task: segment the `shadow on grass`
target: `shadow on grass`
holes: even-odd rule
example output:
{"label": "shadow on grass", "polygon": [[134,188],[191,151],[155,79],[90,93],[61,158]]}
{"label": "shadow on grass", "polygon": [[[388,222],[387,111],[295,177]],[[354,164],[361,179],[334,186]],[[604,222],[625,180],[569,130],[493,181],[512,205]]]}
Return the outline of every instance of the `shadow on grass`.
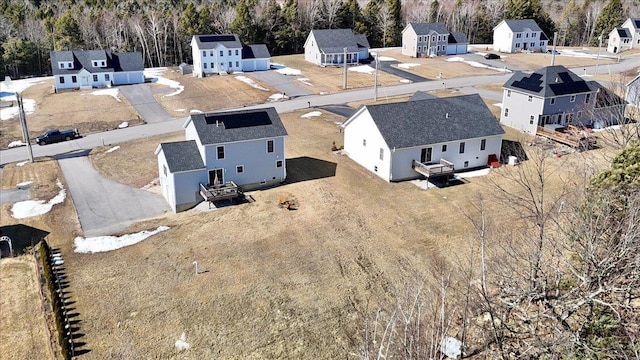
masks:
{"label": "shadow on grass", "polygon": [[289,184],[306,181],[313,180],[335,176],[336,172],[337,164],[335,163],[304,156],[286,160],[287,173],[287,177],[284,183]]}
{"label": "shadow on grass", "polygon": [[505,164],[507,161],[509,156],[513,156],[517,157],[519,161],[524,161],[528,160],[526,153],[520,142],[516,141],[507,140],[503,139],[502,141],[501,160]]}

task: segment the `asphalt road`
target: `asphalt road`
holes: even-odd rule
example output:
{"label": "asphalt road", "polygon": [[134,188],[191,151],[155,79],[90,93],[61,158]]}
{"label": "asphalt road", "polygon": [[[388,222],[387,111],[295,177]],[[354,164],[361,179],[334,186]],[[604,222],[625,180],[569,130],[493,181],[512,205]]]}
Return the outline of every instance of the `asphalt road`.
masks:
{"label": "asphalt road", "polygon": [[164,198],[160,195],[144,190],[133,188],[113,181],[103,177],[96,172],[86,155],[86,151],[82,151],[75,154],[59,157],[59,164],[69,187],[85,237],[89,237],[112,234],[123,230],[132,223],[137,221],[155,217],[171,210]]}

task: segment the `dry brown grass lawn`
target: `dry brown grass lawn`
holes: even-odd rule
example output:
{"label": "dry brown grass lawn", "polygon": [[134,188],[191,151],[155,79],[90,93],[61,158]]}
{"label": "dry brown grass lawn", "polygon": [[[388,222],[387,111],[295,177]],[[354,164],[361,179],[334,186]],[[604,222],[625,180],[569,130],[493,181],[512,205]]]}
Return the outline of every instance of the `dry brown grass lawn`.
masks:
{"label": "dry brown grass lawn", "polygon": [[[69,128],[78,128],[81,134],[110,130],[116,128],[120,124],[125,121],[132,125],[140,124],[142,121],[135,110],[122,95],[119,95],[120,101],[106,95],[93,95],[91,90],[65,91],[57,94],[53,92],[53,79],[49,81],[34,85],[26,89],[23,93],[23,99],[34,99],[36,103],[35,113],[27,115],[27,122],[30,133],[32,139],[49,129],[58,128],[62,129]],[[14,118],[10,120],[0,121],[0,148],[5,148],[10,142],[23,139],[18,117]]]}
{"label": "dry brown grass lawn", "polygon": [[[269,97],[276,92],[266,85],[256,81],[258,85],[269,90],[263,90],[257,89],[237,79],[235,75],[213,75],[203,78],[197,78],[190,75],[182,75],[174,68],[170,68],[162,75],[168,79],[178,81],[185,89],[177,95],[167,96],[174,90],[166,90],[166,85],[158,84],[151,85],[160,90],[155,96],[156,100],[164,107],[166,111],[174,116],[188,116],[190,110],[199,110],[205,112],[256,104],[265,103]],[[240,74],[244,77],[249,74]]]}
{"label": "dry brown grass lawn", "polygon": [[46,320],[42,313],[43,304],[40,297],[35,258],[29,254],[14,258],[6,258],[0,260],[0,316],[1,321],[0,332],[0,352],[5,360],[13,359],[17,360],[28,359],[54,359],[50,345],[49,333]]}
{"label": "dry brown grass lawn", "polygon": [[[325,93],[332,93],[343,90],[343,73],[344,71],[342,67],[322,67],[311,63],[305,60],[303,55],[293,55],[277,56],[272,58],[272,62],[282,64],[301,71],[301,75],[296,77],[296,79],[309,79],[305,81],[314,86],[310,86],[299,80],[299,85],[314,94]],[[348,71],[347,78],[347,85],[348,89],[355,89],[360,88],[373,87],[374,83],[374,75],[352,71]],[[378,82],[379,86],[399,85],[402,79],[396,76],[380,71]],[[373,63],[368,65],[374,67]]]}
{"label": "dry brown grass lawn", "polygon": [[[402,286],[415,271],[425,273],[436,257],[453,261],[467,251],[472,229],[462,214],[476,199],[477,194],[490,194],[491,181],[501,182],[515,167],[503,167],[482,178],[473,178],[465,185],[424,191],[409,182],[386,183],[344,156],[330,152],[332,141],[341,146],[342,136],[337,125],[343,118],[327,113],[318,118],[305,119],[300,117],[305,111],[281,115],[288,132],[287,149],[288,182],[282,186],[250,193],[255,203],[224,207],[207,212],[192,211],[164,216],[132,226],[129,232],[169,225],[171,229],[135,245],[107,253],[79,254],[70,251],[77,223],[59,223],[51,231],[66,233],[55,240],[63,250],[72,292],[88,352],[86,358],[327,358],[343,358],[358,350],[362,336],[363,316],[375,310],[377,302]],[[160,141],[181,140],[182,133],[123,145],[127,150],[106,154],[98,148],[91,154],[93,163],[104,174],[120,182],[137,186],[158,176],[155,157],[150,154]],[[8,165],[3,172],[3,184],[29,179],[29,169]],[[280,194],[294,195],[301,205],[297,211],[282,210],[277,204]],[[549,159],[556,167],[582,163],[587,153]],[[191,348],[180,354],[175,351],[174,344],[183,331]],[[52,219],[40,224],[44,227],[61,219],[51,212]],[[202,273],[195,276],[192,261],[198,261]],[[125,158],[137,152],[140,161],[130,162]],[[54,168],[48,163],[35,163],[50,170],[52,179]],[[63,207],[71,210],[67,199]],[[129,175],[138,172],[134,179]]]}

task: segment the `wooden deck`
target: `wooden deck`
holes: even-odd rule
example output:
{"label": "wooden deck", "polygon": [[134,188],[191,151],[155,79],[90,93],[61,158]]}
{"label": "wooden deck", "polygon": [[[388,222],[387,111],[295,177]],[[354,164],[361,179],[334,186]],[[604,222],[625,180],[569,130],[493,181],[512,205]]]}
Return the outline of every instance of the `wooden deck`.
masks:
{"label": "wooden deck", "polygon": [[536,135],[542,136],[577,149],[589,149],[594,147],[596,143],[596,139],[595,136],[585,133],[574,126],[569,125],[565,130],[561,131],[555,129],[538,126],[537,129]]}
{"label": "wooden deck", "polygon": [[415,171],[423,175],[428,178],[430,177],[447,176],[454,174],[454,164],[443,159],[441,159],[439,164],[424,164],[418,161],[413,160],[412,167]]}
{"label": "wooden deck", "polygon": [[200,193],[204,200],[209,202],[213,202],[233,199],[238,197],[242,195],[242,191],[233,181],[229,181],[223,184],[214,186],[212,185],[205,185],[200,182]]}

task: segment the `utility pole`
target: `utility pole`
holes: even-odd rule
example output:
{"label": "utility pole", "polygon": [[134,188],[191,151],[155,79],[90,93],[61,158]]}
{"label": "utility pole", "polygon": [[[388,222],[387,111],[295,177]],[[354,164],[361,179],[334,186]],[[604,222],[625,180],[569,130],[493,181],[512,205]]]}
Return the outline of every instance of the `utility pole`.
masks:
{"label": "utility pole", "polygon": [[557,37],[558,33],[556,32],[554,32],[553,40],[552,53],[551,62],[551,66],[554,66],[555,62],[556,49]]}
{"label": "utility pole", "polygon": [[376,59],[375,64],[374,83],[374,102],[377,101],[378,93],[378,79],[379,59],[379,54],[377,50],[376,51],[376,56],[375,54]]}
{"label": "utility pole", "polygon": [[347,89],[347,47],[343,48],[344,53],[343,54],[344,73],[343,76],[343,89]]}
{"label": "utility pole", "polygon": [[602,31],[600,35],[598,38],[599,42],[597,56],[596,62],[594,75],[597,75],[598,68],[600,55],[600,49],[602,45],[603,32]]}
{"label": "utility pole", "polygon": [[24,109],[23,101],[22,96],[19,92],[16,92],[16,96],[19,108],[19,114],[23,135],[23,141],[26,143],[28,150],[30,162],[32,163],[34,162],[33,153],[26,121],[26,115]]}

